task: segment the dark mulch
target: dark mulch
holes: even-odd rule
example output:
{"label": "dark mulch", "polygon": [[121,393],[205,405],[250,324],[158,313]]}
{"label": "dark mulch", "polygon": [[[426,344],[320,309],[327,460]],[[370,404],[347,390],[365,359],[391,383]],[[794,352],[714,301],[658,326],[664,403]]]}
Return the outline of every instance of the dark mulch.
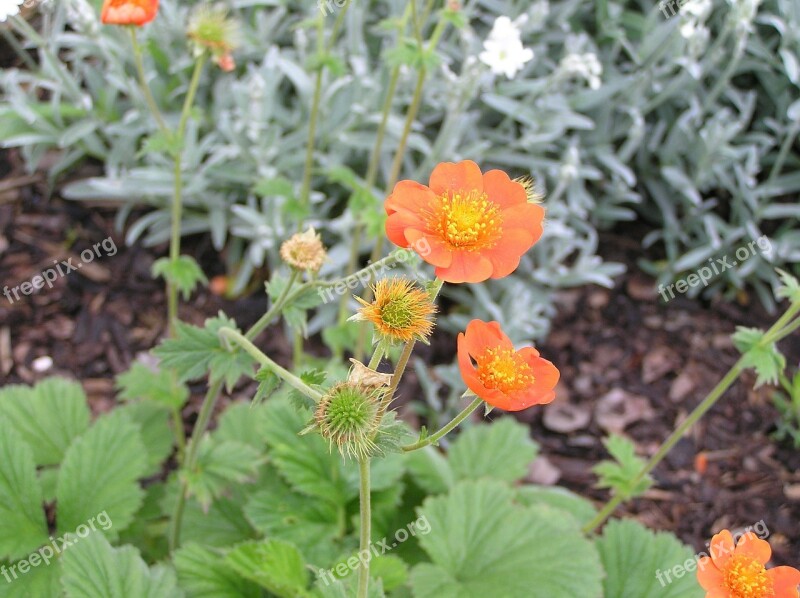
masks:
{"label": "dark mulch", "polygon": [[[628,263],[630,271],[612,291],[591,286],[563,293],[551,336],[539,349],[562,370],[558,401],[546,409],[532,409],[520,414],[542,446],[541,457],[531,469],[531,480],[561,484],[602,502],[607,492],[595,489],[591,466],[607,456],[600,440],[612,428],[634,438],[640,454],[649,456],[738,358],[729,338],[736,325],[767,326],[773,319],[754,302],[748,305],[695,302],[680,297],[666,304],[652,291],[652,282],[638,272],[640,230],[604,235],[600,251],[606,258]],[[54,286],[11,304],[0,294],[0,382],[28,383],[56,373],[81,380],[96,412],[108,411],[114,404],[113,377],[126,370],[136,355],[152,348],[165,333],[165,304],[162,284],[149,276],[153,260],[165,254],[165,248],[124,247],[123,238],[113,230],[113,208],[65,202],[56,196],[48,199],[45,183],[25,176],[15,155],[6,153],[0,161],[0,285],[13,287],[111,235],[119,251],[55,281]],[[654,528],[671,530],[700,551],[715,530],[751,525],[763,520],[770,532],[776,563],[796,565],[800,550],[800,452],[770,440],[776,418],[766,387],[753,392],[753,376],[748,372],[679,444],[655,472],[656,485],[644,497],[620,509]],[[267,302],[261,293],[232,303],[203,290],[181,307],[181,319],[198,324],[222,308],[245,328],[262,314]],[[186,252],[195,256],[209,275],[221,272],[220,260],[205,238],[187,240]],[[291,353],[278,325],[262,337],[262,347],[284,364]],[[453,340],[438,337],[428,354],[434,363],[452,360]],[[193,425],[203,388],[198,384],[184,413],[187,429]],[[800,344],[795,337],[783,343],[791,364],[800,362]],[[41,356],[50,356],[55,364],[47,372],[34,371],[33,361]],[[244,384],[233,396],[246,396],[249,388]]]}

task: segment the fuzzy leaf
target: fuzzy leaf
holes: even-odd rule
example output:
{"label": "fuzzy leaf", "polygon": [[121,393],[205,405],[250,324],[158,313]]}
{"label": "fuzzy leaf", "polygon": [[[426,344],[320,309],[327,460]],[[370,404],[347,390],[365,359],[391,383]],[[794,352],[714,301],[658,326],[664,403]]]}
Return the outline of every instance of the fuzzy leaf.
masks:
{"label": "fuzzy leaf", "polygon": [[36,476],[36,470],[32,450],[9,421],[0,420],[0,558],[9,557],[13,559],[27,554],[32,550],[47,542],[48,533],[43,506],[42,488]]}
{"label": "fuzzy leaf", "polygon": [[786,368],[786,359],[774,343],[762,346],[761,342],[765,334],[762,330],[758,329],[739,326],[733,336],[733,342],[737,349],[743,354],[745,367],[751,367],[755,369],[757,376],[755,387],[757,388],[765,383],[777,384],[780,374]]}
{"label": "fuzzy leaf", "polygon": [[137,550],[131,546],[113,548],[101,533],[93,532],[87,537],[80,539],[63,554],[63,587],[67,598],[133,598],[180,598],[185,595],[177,586],[175,575],[173,569],[160,566],[148,567],[141,558]]}
{"label": "fuzzy leaf", "polygon": [[584,536],[573,517],[543,505],[528,507],[515,506],[512,502],[513,491],[502,483],[494,480],[461,482],[448,495],[426,499],[418,513],[429,521],[430,533],[418,536],[421,545],[433,562],[416,565],[412,571],[411,584],[415,598],[483,598],[487,596],[501,596],[505,598],[548,598],[574,596],[597,598],[601,596],[602,569],[595,547]]}
{"label": "fuzzy leaf", "polygon": [[[604,584],[605,598],[627,598],[633,596],[657,596],[661,598],[702,598],[705,594],[696,580],[696,560],[691,549],[683,544],[672,534],[664,532],[656,534],[634,521],[610,521],[596,542],[606,573]],[[677,565],[684,569],[680,578],[670,573]],[[659,582],[659,572],[663,573]]]}
{"label": "fuzzy leaf", "polygon": [[523,478],[527,473],[529,465],[538,451],[538,445],[530,438],[528,428],[510,418],[504,418],[489,425],[476,425],[463,432],[455,441],[449,451],[450,464],[457,480],[488,477],[510,482]]}
{"label": "fuzzy leaf", "polygon": [[258,584],[280,598],[301,598],[309,595],[307,588],[309,580],[302,555],[292,544],[279,540],[268,540],[260,542],[248,542],[237,546],[226,556],[226,562],[242,576]]}
{"label": "fuzzy leaf", "polygon": [[174,561],[180,586],[193,598],[261,598],[263,594],[259,586],[243,578],[229,565],[225,561],[217,551],[195,544],[190,544],[179,549],[174,556]]}
{"label": "fuzzy leaf", "polygon": [[633,441],[615,434],[604,440],[604,444],[615,461],[606,460],[594,466],[592,470],[600,478],[596,487],[605,488],[611,488],[626,499],[641,495],[653,484],[652,478],[648,475],[634,485],[634,479],[647,463],[636,455]]}
{"label": "fuzzy leaf", "polygon": [[90,415],[85,394],[80,384],[60,378],[49,378],[32,387],[17,385],[8,386],[0,390],[0,419],[8,421],[33,450],[34,459],[37,466],[57,464],[61,462],[66,451],[73,439],[85,431],[89,424]]}
{"label": "fuzzy leaf", "polygon": [[247,444],[231,440],[216,442],[206,435],[200,444],[196,466],[190,471],[183,471],[182,475],[187,484],[190,495],[196,497],[203,509],[207,510],[213,498],[220,496],[233,483],[241,484],[255,478],[260,460],[260,456],[257,450]]}
{"label": "fuzzy leaf", "polygon": [[113,539],[130,524],[142,501],[144,493],[137,480],[145,475],[147,468],[147,454],[142,442],[138,427],[121,412],[113,412],[99,418],[92,427],[72,444],[65,455],[59,474],[56,492],[58,511],[58,533],[74,532],[79,525],[87,524],[99,514],[105,512],[114,524],[105,533]]}
{"label": "fuzzy leaf", "polygon": [[208,280],[200,267],[194,259],[187,255],[181,255],[175,261],[168,258],[162,258],[155,261],[151,269],[153,277],[162,277],[168,282],[175,285],[184,300],[188,299],[191,294],[199,283],[208,284]]}
{"label": "fuzzy leaf", "polygon": [[186,385],[177,380],[174,372],[164,369],[153,371],[141,362],[135,362],[128,371],[116,376],[116,386],[121,400],[133,400],[142,399],[160,404],[171,409],[181,409],[189,397],[189,391]]}

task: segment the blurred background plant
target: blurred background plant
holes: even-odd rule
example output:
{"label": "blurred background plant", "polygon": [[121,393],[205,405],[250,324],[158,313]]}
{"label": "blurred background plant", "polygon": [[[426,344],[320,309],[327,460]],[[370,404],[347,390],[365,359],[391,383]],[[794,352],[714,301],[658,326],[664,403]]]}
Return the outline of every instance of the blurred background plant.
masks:
{"label": "blurred background plant", "polygon": [[[800,128],[800,6],[791,0],[695,0],[670,17],[649,2],[612,2],[478,0],[449,4],[449,12],[430,0],[416,21],[426,39],[444,14],[456,25],[445,28],[425,80],[421,107],[411,129],[399,176],[423,181],[437,161],[467,158],[520,175],[532,174],[545,195],[549,221],[543,238],[512,277],[446,293],[459,304],[472,306],[469,315],[455,307],[441,322],[450,331],[463,328],[468,317],[503,320],[516,340],[542,337],[547,331],[557,289],[591,283],[609,286],[624,267],[597,256],[598,232],[623,221],[644,220],[643,246],[660,259],[641,259],[640,266],[666,284],[740,243],[767,234],[773,249],[721,274],[702,293],[735,293],[749,284],[767,307],[773,306],[774,267],[800,262],[800,205],[785,198],[800,191],[799,157],[792,151]],[[322,276],[346,274],[353,228],[358,223],[366,229],[358,251],[362,265],[382,233],[383,182],[391,179],[392,162],[415,85],[414,27],[401,17],[407,4],[398,0],[354,3],[331,38],[336,11],[324,13],[316,4],[279,0],[236,0],[228,3],[240,27],[235,70],[204,72],[186,135],[183,235],[208,234],[225,259],[234,296],[277,264],[279,244],[302,218],[320,231],[331,254]],[[127,241],[157,246],[168,240],[172,166],[132,76],[134,65],[127,32],[98,24],[99,2],[70,0],[40,4],[35,30],[23,19],[11,19],[4,35],[38,55],[24,54],[28,68],[3,71],[0,134],[4,147],[20,147],[31,171],[46,162],[51,183],[68,180],[61,193],[69,199],[119,201],[118,226],[127,228]],[[195,2],[164,2],[157,20],[140,31],[151,89],[169,124],[177,120],[194,64],[186,49],[186,24]],[[498,16],[509,16],[522,44],[518,73],[494,74],[485,43]],[[309,205],[301,201],[307,137],[317,71],[322,79]],[[368,185],[365,175],[394,67],[400,68],[374,180]],[[323,305],[308,326],[312,335],[336,322],[336,305]],[[87,161],[102,162],[103,176],[73,181],[76,166]]]}

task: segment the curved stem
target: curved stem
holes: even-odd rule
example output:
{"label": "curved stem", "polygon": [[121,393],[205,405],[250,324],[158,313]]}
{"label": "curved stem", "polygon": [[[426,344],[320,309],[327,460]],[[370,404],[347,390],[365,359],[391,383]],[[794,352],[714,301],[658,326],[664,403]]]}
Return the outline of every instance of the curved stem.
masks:
{"label": "curved stem", "polygon": [[166,124],[155,100],[146,78],[141,47],[138,41],[136,27],[130,25],[129,29],[133,47],[134,59],[140,86],[147,104],[161,131],[165,136],[169,136],[170,132]]}
{"label": "curved stem", "polygon": [[767,181],[770,182],[774,180],[780,173],[797,136],[800,132],[800,120],[793,121],[781,146],[777,157],[772,167]]}
{"label": "curved stem", "polygon": [[243,335],[239,331],[226,327],[222,327],[218,332],[219,337],[225,340],[236,343],[252,357],[256,361],[263,366],[268,368],[291,386],[316,402],[322,398],[322,394],[310,387],[298,377],[293,374],[272,360]]}
{"label": "curved stem", "polygon": [[[210,385],[204,398],[187,450],[182,469],[191,471],[195,466],[201,439],[207,429],[224,380],[217,380]],[[181,529],[188,489],[184,481],[181,485],[171,519],[168,536],[168,543],[171,553],[179,546]]]}
{"label": "curved stem", "polygon": [[[674,446],[683,436],[723,395],[745,368],[744,364],[745,356],[742,356],[699,405],[692,412],[673,432],[632,481],[632,487],[637,484],[658,465]],[[779,341],[789,335],[800,326],[800,320],[787,324],[800,310],[800,304],[794,304],[783,315],[764,335],[759,344],[765,346]],[[591,533],[605,521],[625,499],[620,495],[615,495],[582,530],[586,533]]]}
{"label": "curved stem", "polygon": [[357,598],[367,598],[368,594],[369,580],[369,564],[371,533],[370,459],[359,459],[360,495],[360,555],[368,555],[361,562],[361,568],[359,569],[358,588]]}
{"label": "curved stem", "polygon": [[249,340],[253,340],[271,323],[273,319],[286,303],[291,289],[297,280],[299,274],[297,270],[292,269],[291,275],[286,285],[267,312],[252,326],[245,336]]}
{"label": "curved stem", "polygon": [[403,451],[408,452],[420,449],[435,443],[444,436],[455,428],[475,411],[483,403],[483,399],[476,397],[469,405],[447,424],[434,434],[416,443],[402,447]]}

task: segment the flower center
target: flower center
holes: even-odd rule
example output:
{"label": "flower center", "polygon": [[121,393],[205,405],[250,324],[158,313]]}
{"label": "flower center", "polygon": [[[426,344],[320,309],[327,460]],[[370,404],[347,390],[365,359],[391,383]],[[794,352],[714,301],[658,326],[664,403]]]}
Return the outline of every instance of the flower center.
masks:
{"label": "flower center", "polygon": [[385,324],[396,329],[404,329],[410,326],[414,321],[415,314],[409,297],[402,297],[397,299],[391,299],[381,308],[380,317]]}
{"label": "flower center", "polygon": [[765,567],[752,558],[742,555],[735,555],[729,560],[724,572],[724,585],[731,593],[731,598],[761,598],[772,594],[772,589]]}
{"label": "flower center", "polygon": [[524,389],[531,386],[535,380],[532,370],[525,360],[516,352],[512,349],[504,348],[492,348],[485,351],[477,360],[477,373],[480,380],[487,388],[500,390],[505,393]]}
{"label": "flower center", "polygon": [[502,217],[498,206],[489,200],[487,194],[476,191],[471,191],[465,194],[460,192],[451,192],[440,197],[439,204],[428,217],[428,224],[435,233],[453,247],[473,251],[492,247],[501,236]]}

